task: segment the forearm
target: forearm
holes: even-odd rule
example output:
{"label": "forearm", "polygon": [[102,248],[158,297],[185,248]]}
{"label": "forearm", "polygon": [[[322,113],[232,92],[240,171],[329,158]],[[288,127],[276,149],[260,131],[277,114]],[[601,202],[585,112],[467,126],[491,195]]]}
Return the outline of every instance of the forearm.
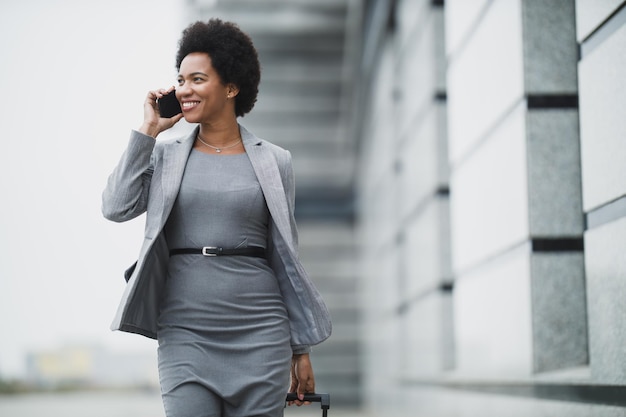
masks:
{"label": "forearm", "polygon": [[127,148],[124,152],[117,166],[109,177],[106,187],[102,195],[102,212],[107,219],[120,222],[128,220],[138,216],[146,210],[150,183],[152,174],[151,155],[155,145],[154,139],[137,131],[133,131]]}

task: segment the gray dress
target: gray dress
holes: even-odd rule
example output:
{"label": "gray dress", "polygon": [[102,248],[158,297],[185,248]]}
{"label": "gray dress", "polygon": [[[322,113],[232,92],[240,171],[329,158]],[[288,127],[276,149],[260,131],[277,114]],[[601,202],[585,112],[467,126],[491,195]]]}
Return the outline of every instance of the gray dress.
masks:
{"label": "gray dress", "polygon": [[[288,317],[275,275],[265,259],[246,256],[207,257],[192,254],[171,256],[169,263],[168,278],[158,324],[159,372],[163,400],[167,417],[194,416],[250,417],[255,416],[275,417],[283,415],[284,399],[288,388],[291,353]],[[205,246],[220,246],[226,248],[253,246],[266,247],[269,215],[265,200],[247,155],[213,155],[191,150],[178,196],[165,228],[169,248],[199,248]]]}

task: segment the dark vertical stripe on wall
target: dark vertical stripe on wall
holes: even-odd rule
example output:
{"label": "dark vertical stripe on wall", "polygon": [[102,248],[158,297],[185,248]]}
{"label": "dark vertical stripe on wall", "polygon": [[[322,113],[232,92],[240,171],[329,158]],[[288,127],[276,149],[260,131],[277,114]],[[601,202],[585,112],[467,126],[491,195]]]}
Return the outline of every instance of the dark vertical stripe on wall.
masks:
{"label": "dark vertical stripe on wall", "polygon": [[533,252],[559,252],[584,251],[584,242],[583,238],[533,238],[531,241]]}
{"label": "dark vertical stripe on wall", "polygon": [[591,52],[625,24],[626,24],[626,2],[624,2],[608,19],[585,39],[583,41],[580,45],[579,56],[581,60],[588,56]]}
{"label": "dark vertical stripe on wall", "polygon": [[578,108],[578,95],[574,94],[543,95],[532,94],[527,96],[527,109],[538,109],[561,108]]}
{"label": "dark vertical stripe on wall", "polygon": [[434,95],[434,100],[437,102],[446,102],[447,100],[447,92],[445,91],[436,91]]}
{"label": "dark vertical stripe on wall", "polygon": [[442,186],[438,187],[435,193],[436,196],[441,197],[447,197],[450,195],[450,191],[449,187],[445,186]]}
{"label": "dark vertical stripe on wall", "polygon": [[431,0],[431,4],[436,7],[443,7],[445,2],[444,0]]}

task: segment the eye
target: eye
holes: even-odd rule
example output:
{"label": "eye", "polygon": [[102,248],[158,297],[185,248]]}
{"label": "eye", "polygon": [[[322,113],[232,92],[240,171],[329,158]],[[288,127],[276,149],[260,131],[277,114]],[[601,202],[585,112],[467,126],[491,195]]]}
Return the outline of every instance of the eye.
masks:
{"label": "eye", "polygon": [[179,86],[182,86],[184,84],[184,80],[182,78],[178,78],[180,79],[177,79],[177,82]]}
{"label": "eye", "polygon": [[195,77],[194,76],[193,81],[197,83],[204,81],[205,80],[201,77]]}

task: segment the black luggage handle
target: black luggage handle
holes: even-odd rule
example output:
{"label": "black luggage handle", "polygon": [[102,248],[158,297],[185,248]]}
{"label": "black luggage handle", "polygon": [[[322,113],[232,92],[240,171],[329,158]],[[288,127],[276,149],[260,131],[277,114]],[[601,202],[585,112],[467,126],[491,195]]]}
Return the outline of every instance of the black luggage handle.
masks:
{"label": "black luggage handle", "polygon": [[[321,402],[322,416],[327,417],[327,411],[330,407],[330,394],[325,394],[309,393],[304,395],[304,401],[311,402]],[[286,402],[299,400],[297,394],[298,393],[288,393],[286,398]]]}

